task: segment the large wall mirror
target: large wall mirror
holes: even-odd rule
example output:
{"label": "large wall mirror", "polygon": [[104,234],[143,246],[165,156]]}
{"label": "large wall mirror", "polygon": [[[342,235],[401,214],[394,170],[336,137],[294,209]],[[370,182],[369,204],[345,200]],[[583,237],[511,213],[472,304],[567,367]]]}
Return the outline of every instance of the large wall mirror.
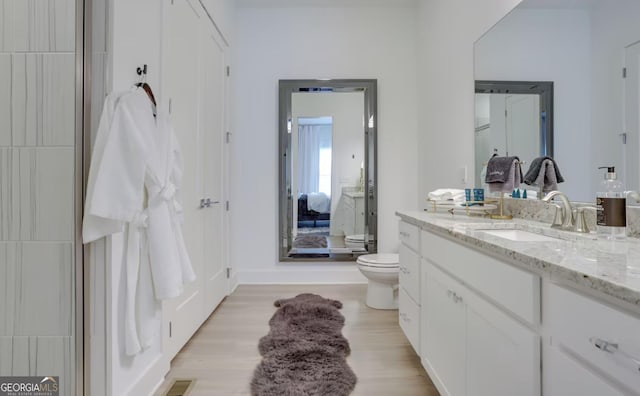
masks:
{"label": "large wall mirror", "polygon": [[[523,0],[516,8],[475,42],[475,81],[553,81],[553,155],[566,181],[558,186],[573,201],[594,202],[597,187],[604,175],[598,166],[613,166],[629,191],[640,189],[640,140],[638,134],[640,108],[638,103],[640,43],[640,0]],[[530,127],[531,133],[535,133],[536,127]]]}
{"label": "large wall mirror", "polygon": [[[553,82],[479,81],[475,81],[475,168],[479,170],[483,168],[488,159],[495,154],[508,156],[517,155],[524,164],[530,164],[533,159],[540,156],[548,156],[553,157]],[[483,185],[480,175],[483,172],[476,172],[475,186]]]}
{"label": "large wall mirror", "polygon": [[280,261],[352,261],[362,254],[375,253],[377,248],[376,133],[377,80],[279,80],[279,133],[280,137],[279,154],[280,158],[279,199],[280,216],[279,239]]}

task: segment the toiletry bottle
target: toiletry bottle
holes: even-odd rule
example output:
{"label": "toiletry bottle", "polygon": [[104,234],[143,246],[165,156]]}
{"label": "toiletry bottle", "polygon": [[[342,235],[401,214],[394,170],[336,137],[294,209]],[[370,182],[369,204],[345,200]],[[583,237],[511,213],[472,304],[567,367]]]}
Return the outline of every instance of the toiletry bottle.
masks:
{"label": "toiletry bottle", "polygon": [[598,238],[605,239],[624,239],[626,236],[626,202],[623,185],[622,181],[618,180],[615,171],[615,167],[600,167],[599,169],[607,168],[607,172],[604,179],[599,188],[596,199],[597,217],[597,232]]}

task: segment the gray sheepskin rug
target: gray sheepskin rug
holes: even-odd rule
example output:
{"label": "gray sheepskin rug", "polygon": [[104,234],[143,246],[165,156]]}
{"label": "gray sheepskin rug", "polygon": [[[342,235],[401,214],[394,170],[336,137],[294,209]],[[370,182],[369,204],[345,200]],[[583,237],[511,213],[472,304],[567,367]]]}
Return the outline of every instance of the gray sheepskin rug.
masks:
{"label": "gray sheepskin rug", "polygon": [[270,327],[269,333],[259,341],[258,349],[263,358],[260,364],[256,367],[251,384],[252,396],[336,396],[349,395],[353,390],[357,381],[356,376],[347,364],[346,359],[350,352],[349,342],[342,336],[341,330],[344,325],[344,316],[337,310],[343,307],[340,301],[327,299],[315,294],[301,294],[293,298],[277,300],[274,305],[279,308],[269,321]]}

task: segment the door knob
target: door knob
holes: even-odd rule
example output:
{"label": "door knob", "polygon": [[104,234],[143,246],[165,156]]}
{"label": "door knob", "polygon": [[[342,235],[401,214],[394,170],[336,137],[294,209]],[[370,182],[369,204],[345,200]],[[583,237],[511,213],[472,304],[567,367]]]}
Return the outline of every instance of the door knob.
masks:
{"label": "door knob", "polygon": [[200,201],[200,209],[206,208],[210,208],[212,205],[220,203],[220,201],[213,201],[209,198],[202,198]]}

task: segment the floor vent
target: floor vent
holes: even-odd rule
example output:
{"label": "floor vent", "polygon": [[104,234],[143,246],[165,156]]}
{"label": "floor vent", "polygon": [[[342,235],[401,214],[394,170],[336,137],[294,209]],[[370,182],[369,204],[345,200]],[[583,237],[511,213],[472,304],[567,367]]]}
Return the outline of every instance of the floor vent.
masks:
{"label": "floor vent", "polygon": [[196,380],[190,379],[176,379],[173,383],[164,396],[187,396],[189,393],[192,387]]}

